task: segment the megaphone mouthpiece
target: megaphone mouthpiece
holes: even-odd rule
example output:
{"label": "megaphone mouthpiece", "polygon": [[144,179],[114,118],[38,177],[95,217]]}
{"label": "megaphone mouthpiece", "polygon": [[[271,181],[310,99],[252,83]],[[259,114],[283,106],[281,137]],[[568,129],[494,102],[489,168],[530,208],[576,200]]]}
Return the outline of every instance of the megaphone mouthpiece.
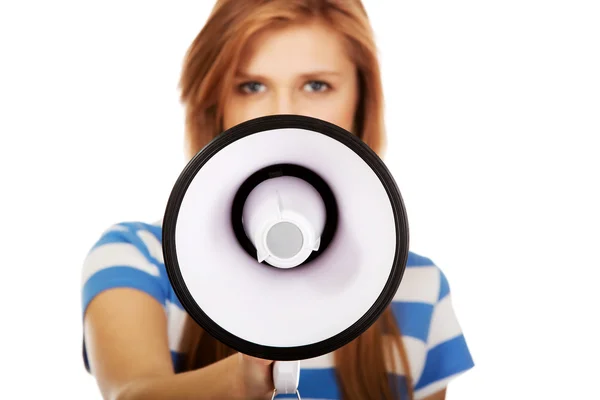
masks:
{"label": "megaphone mouthpiece", "polygon": [[258,262],[266,261],[270,265],[280,268],[292,268],[298,266],[308,259],[314,250],[318,250],[321,236],[325,225],[326,217],[326,209],[319,192],[307,182],[299,178],[288,176],[281,176],[263,181],[249,193],[244,205],[242,219],[245,233],[256,249]]}

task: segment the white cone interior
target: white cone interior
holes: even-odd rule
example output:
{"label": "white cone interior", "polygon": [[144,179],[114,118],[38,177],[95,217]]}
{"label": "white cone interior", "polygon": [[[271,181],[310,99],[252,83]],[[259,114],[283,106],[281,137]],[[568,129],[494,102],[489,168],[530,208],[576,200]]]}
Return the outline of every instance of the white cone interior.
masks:
{"label": "white cone interior", "polygon": [[[323,134],[302,129],[279,129],[253,134],[234,142],[215,154],[200,170],[189,185],[178,214],[175,237],[178,264],[188,290],[200,308],[219,326],[234,335],[259,345],[281,347],[308,345],[328,339],[347,329],[368,311],[380,295],[391,273],[397,241],[393,211],[387,194],[379,179],[368,165],[347,146]],[[247,254],[238,243],[230,224],[232,201],[238,189],[247,177],[261,168],[278,163],[298,164],[310,169],[321,176],[328,184],[336,197],[339,210],[338,230],[327,251],[309,265],[297,268],[283,269],[261,264]]]}

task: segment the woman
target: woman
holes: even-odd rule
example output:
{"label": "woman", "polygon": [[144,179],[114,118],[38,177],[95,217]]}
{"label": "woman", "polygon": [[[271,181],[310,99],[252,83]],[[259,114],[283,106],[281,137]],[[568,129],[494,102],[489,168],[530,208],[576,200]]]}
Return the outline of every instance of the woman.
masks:
{"label": "woman", "polygon": [[[193,42],[186,57],[181,81],[182,101],[186,108],[186,134],[187,154],[190,158],[220,132],[248,119],[270,114],[300,114],[327,120],[358,136],[381,156],[384,148],[383,105],[379,69],[373,37],[366,13],[360,1],[312,0],[219,0],[205,26]],[[163,262],[161,248],[161,224],[134,222],[114,225],[104,233],[85,260],[83,272],[84,358],[105,399],[269,399],[272,393],[271,362],[238,354],[202,332],[183,310],[170,285]],[[300,389],[303,398],[384,399],[444,399],[446,387],[450,380],[474,365],[451,305],[448,284],[442,272],[429,259],[410,253],[406,273],[393,303],[370,329],[357,339],[332,354],[303,362]]]}

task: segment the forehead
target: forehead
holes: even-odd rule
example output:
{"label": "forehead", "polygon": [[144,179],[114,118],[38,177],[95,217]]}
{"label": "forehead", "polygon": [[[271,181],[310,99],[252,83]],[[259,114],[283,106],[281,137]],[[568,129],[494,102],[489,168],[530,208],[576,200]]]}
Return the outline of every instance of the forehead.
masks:
{"label": "forehead", "polygon": [[250,74],[269,75],[267,74],[289,75],[308,72],[314,70],[324,70],[341,72],[352,69],[353,65],[349,57],[343,37],[336,31],[318,22],[313,23],[297,24],[276,28],[267,28],[251,38],[243,53],[239,68],[240,72]]}

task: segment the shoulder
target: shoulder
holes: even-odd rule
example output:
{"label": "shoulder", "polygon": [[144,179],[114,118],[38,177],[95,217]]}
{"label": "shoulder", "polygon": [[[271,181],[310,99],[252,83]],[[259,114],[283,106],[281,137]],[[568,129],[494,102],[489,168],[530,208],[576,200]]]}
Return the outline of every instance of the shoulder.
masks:
{"label": "shoulder", "polygon": [[422,347],[427,342],[434,311],[440,297],[444,294],[446,283],[441,270],[431,259],[410,251],[401,282],[390,306],[403,337],[407,340],[417,341],[418,347]]}
{"label": "shoulder", "polygon": [[433,306],[441,299],[447,295],[449,291],[449,283],[442,269],[429,258],[413,252],[409,252],[406,266],[403,277],[398,290],[394,298],[394,302],[415,302]]}
{"label": "shoulder", "polygon": [[392,305],[398,324],[406,343],[414,347],[413,356],[416,398],[422,398],[446,387],[449,382],[474,366],[473,360],[460,324],[452,304],[450,285],[444,271],[429,258],[415,253],[409,253],[404,275]]}
{"label": "shoulder", "polygon": [[88,254],[88,259],[93,255],[100,257],[106,257],[118,255],[140,255],[144,257],[148,263],[154,264],[158,263],[163,264],[161,239],[162,233],[162,229],[160,221],[155,223],[150,223],[134,221],[132,222],[122,222],[110,225],[100,236],[93,246]]}
{"label": "shoulder", "polygon": [[99,239],[91,250],[104,245],[125,242],[135,245],[138,249],[143,251],[147,248],[154,248],[156,245],[161,246],[162,227],[162,221],[152,223],[137,221],[126,221],[109,225],[101,234]]}
{"label": "shoulder", "polygon": [[109,225],[99,236],[84,259],[81,274],[81,282],[83,293],[84,310],[88,303],[100,292],[113,287],[131,287],[146,291],[162,303],[168,296],[170,287],[163,260],[161,239],[162,233],[161,221],[152,223],[136,221],[127,221]]}

